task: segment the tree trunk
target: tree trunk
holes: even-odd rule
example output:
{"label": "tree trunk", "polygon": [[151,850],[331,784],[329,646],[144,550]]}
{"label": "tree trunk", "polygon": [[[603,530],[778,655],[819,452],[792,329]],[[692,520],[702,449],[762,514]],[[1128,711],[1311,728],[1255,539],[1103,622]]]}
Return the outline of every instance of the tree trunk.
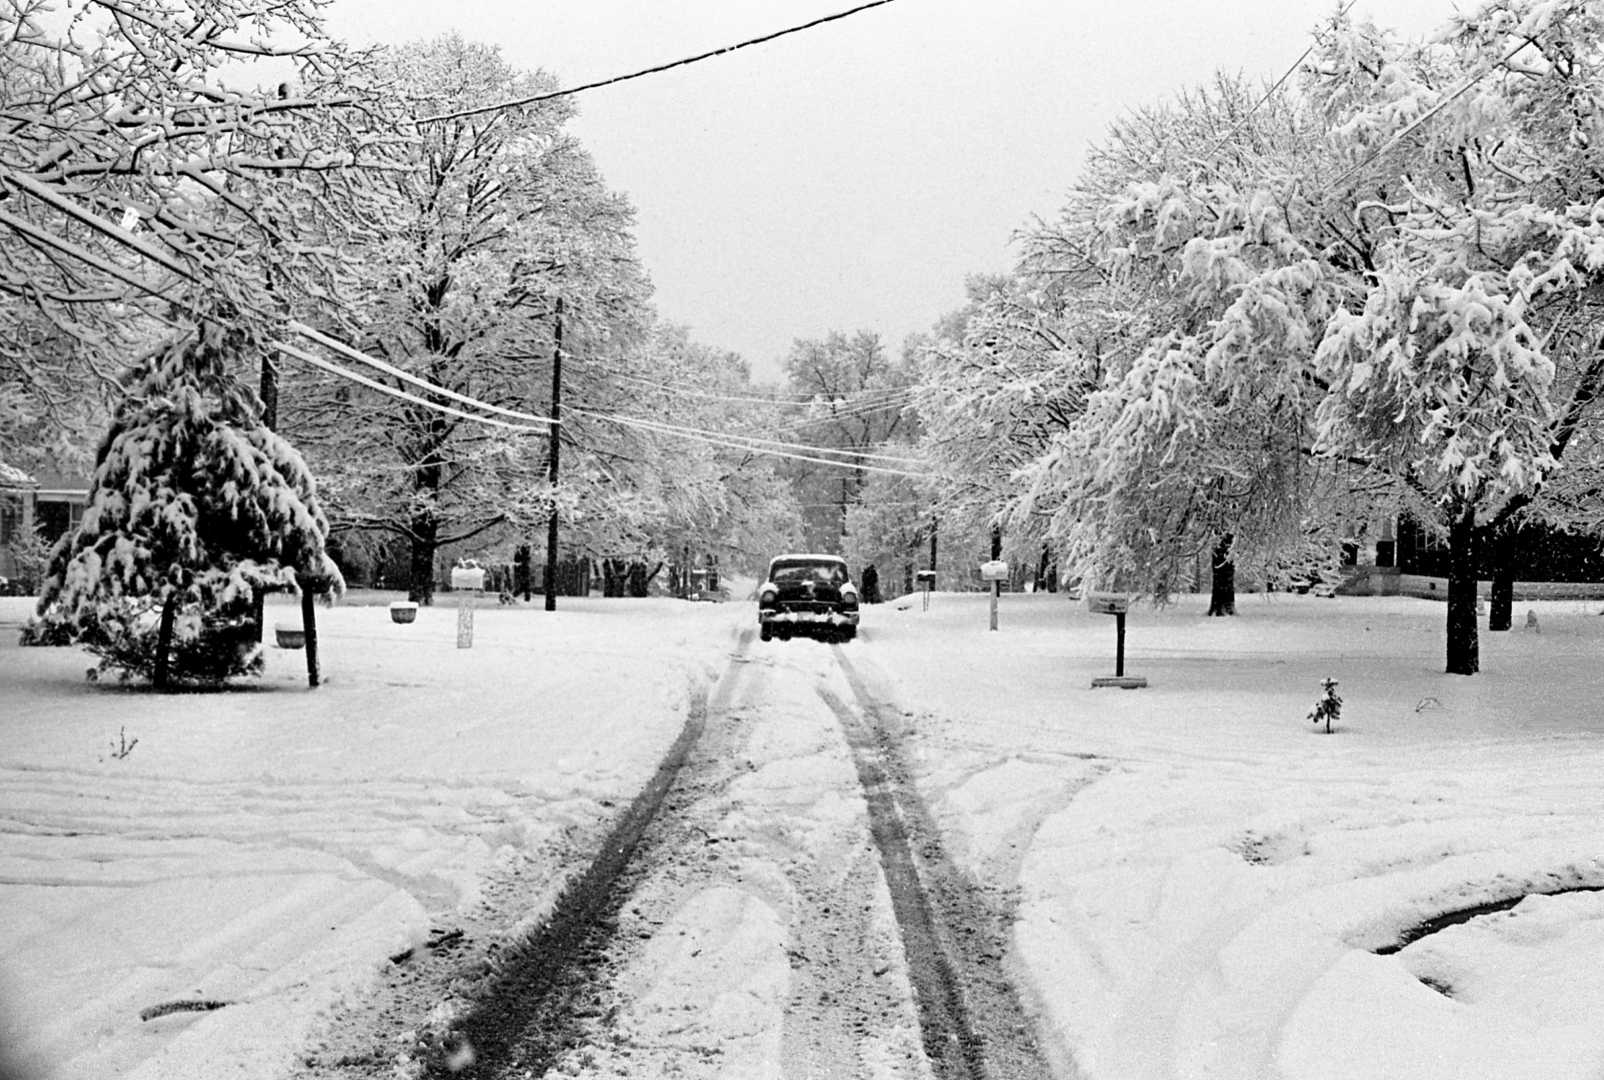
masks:
{"label": "tree trunk", "polygon": [[603,597],[608,598],[620,598],[626,595],[629,571],[629,564],[620,559],[606,558],[601,561],[603,588]]}
{"label": "tree trunk", "polygon": [[425,511],[414,517],[411,523],[412,536],[410,549],[408,587],[408,599],[425,606],[431,606],[434,592],[434,562],[438,547],[438,537],[439,523],[431,512]]}
{"label": "tree trunk", "polygon": [[529,544],[520,544],[515,548],[514,559],[514,577],[513,592],[521,597],[526,602],[531,599],[532,589],[530,568],[532,559],[531,548]]}
{"label": "tree trunk", "polygon": [[1488,626],[1489,631],[1509,631],[1512,625],[1513,588],[1515,577],[1515,541],[1510,529],[1501,528],[1489,539],[1493,561]]}
{"label": "tree trunk", "polygon": [[169,595],[163,603],[158,631],[157,646],[153,674],[153,684],[156,689],[164,691],[169,688],[172,647],[176,617],[177,595]]}
{"label": "tree trunk", "polygon": [[1058,593],[1060,585],[1060,575],[1058,567],[1050,549],[1044,545],[1041,573],[1041,580],[1038,584],[1038,590],[1044,588],[1050,593]]}
{"label": "tree trunk", "polygon": [[1221,537],[1214,550],[1212,560],[1211,599],[1207,613],[1209,617],[1235,615],[1235,570],[1232,552],[1233,534],[1226,534]]}
{"label": "tree trunk", "polygon": [[408,578],[408,600],[431,607],[434,593],[434,563],[439,545],[440,520],[438,510],[438,498],[443,478],[443,467],[439,457],[439,447],[445,441],[443,417],[436,413],[429,419],[430,431],[426,448],[417,457],[413,477],[414,508],[409,525],[411,537]]}
{"label": "tree trunk", "polygon": [[1479,650],[1477,616],[1477,581],[1475,553],[1475,509],[1471,506],[1458,512],[1449,529],[1449,557],[1446,661],[1446,672],[1450,674],[1473,675],[1479,671]]}

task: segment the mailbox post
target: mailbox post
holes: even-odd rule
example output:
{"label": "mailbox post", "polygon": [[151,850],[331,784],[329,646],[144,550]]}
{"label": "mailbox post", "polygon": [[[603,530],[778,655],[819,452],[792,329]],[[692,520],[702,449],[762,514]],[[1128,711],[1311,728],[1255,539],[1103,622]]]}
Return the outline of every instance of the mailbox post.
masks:
{"label": "mailbox post", "polygon": [[916,575],[916,581],[922,587],[924,595],[923,604],[923,610],[928,611],[930,602],[930,596],[936,577],[936,573],[933,569],[918,571]]}
{"label": "mailbox post", "polygon": [[457,648],[463,649],[472,647],[474,627],[474,605],[469,593],[483,592],[485,571],[469,560],[451,570],[451,583],[453,590],[459,593],[457,636]]}
{"label": "mailbox post", "polygon": [[1099,677],[1092,680],[1092,688],[1113,687],[1132,689],[1148,686],[1145,677],[1124,675],[1125,620],[1129,605],[1129,597],[1120,593],[1088,592],[1086,601],[1089,612],[1114,615],[1116,622],[1116,668],[1114,677]]}
{"label": "mailbox post", "polygon": [[990,583],[991,588],[989,629],[995,632],[998,628],[998,608],[1001,583],[1009,578],[1009,563],[994,559],[980,565],[981,581]]}

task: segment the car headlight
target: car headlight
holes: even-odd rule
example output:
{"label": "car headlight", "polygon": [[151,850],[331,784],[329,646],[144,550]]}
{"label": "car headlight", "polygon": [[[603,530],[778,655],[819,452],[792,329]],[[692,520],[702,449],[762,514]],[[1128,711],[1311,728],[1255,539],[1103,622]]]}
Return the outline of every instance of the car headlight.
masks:
{"label": "car headlight", "polygon": [[765,585],[760,592],[759,597],[759,602],[760,606],[771,606],[777,601],[777,588],[772,585]]}

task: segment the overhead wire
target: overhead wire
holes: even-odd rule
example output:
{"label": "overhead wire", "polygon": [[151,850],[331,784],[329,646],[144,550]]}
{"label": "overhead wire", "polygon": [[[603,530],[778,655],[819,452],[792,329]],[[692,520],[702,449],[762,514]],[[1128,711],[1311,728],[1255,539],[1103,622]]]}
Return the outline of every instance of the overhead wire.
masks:
{"label": "overhead wire", "polygon": [[900,412],[912,406],[917,399],[911,396],[906,399],[888,402],[881,405],[867,405],[852,409],[836,410],[823,414],[803,417],[786,421],[788,428],[795,429],[811,427],[857,419],[865,419],[885,413]]}
{"label": "overhead wire", "polygon": [[[385,395],[450,416],[522,433],[549,435],[555,420],[512,410],[453,391],[355,349],[294,319],[287,327],[300,336],[422,389],[483,411],[513,417],[510,421],[482,413],[471,413],[388,385],[279,339],[270,342],[273,348],[282,354]],[[928,474],[867,463],[880,460],[917,464],[918,459],[858,451],[847,451],[752,437],[726,436],[700,429],[574,407],[575,412],[605,421],[747,452],[848,469],[922,478]],[[164,298],[171,285],[157,286],[135,273],[0,209],[0,222],[153,296]],[[143,255],[145,244],[69,200],[43,200]],[[161,260],[181,280],[200,284],[187,267]],[[830,452],[841,456],[831,458],[818,455]],[[22,190],[31,192],[29,186],[17,185]]]}
{"label": "overhead wire", "polygon": [[[172,272],[177,280],[197,285],[202,284],[189,267],[128,231],[55,191],[6,169],[0,172],[0,182],[7,183]],[[426,380],[355,349],[294,319],[286,325],[292,332],[427,391],[487,412],[530,423],[550,425],[556,422],[550,418],[512,410],[458,392]],[[156,298],[170,300],[169,292],[177,282],[159,285],[146,280],[142,275],[0,209],[0,223]],[[524,426],[473,415],[394,390],[364,376],[313,357],[279,339],[269,343],[275,349],[372,388],[461,418],[482,419],[493,425],[522,430]]]}
{"label": "overhead wire", "polygon": [[736,438],[755,445],[779,447],[784,449],[833,454],[848,458],[922,464],[924,460],[900,455],[890,455],[860,450],[826,447],[734,433],[712,431],[702,428],[616,413],[611,413],[575,407],[574,411],[604,419],[617,419],[652,424],[664,429],[690,434],[722,438]]}
{"label": "overhead wire", "polygon": [[[725,436],[639,418],[591,411],[580,407],[573,407],[572,411],[603,421],[714,445],[785,459],[796,460],[858,471],[892,475],[920,479],[932,479],[932,473],[838,459],[824,458],[755,444],[739,436]],[[824,448],[810,447],[816,451]]]}
{"label": "overhead wire", "polygon": [[[1217,152],[1236,136],[1252,117],[1292,76],[1313,51],[1314,46],[1311,42],[1287,70],[1248,110],[1227,133],[1206,152],[1203,158],[1205,163],[1211,160]],[[1342,19],[1358,0],[1348,0],[1335,16],[1336,21]]]}
{"label": "overhead wire", "polygon": [[419,126],[527,106],[663,72],[727,54],[844,19],[870,9],[890,4],[894,0],[871,0],[855,7],[777,31],[691,56],[570,88],[533,95],[492,104],[423,117],[414,122]]}
{"label": "overhead wire", "polygon": [[445,414],[514,431],[549,436],[550,422],[543,426],[516,423],[490,416],[469,413],[438,402],[432,402],[403,390],[385,384],[282,341],[275,344],[280,352],[332,374],[358,383],[384,394]]}
{"label": "overhead wire", "polygon": [[702,399],[735,403],[766,404],[787,407],[809,406],[817,403],[828,404],[834,401],[871,401],[882,395],[889,396],[907,392],[905,387],[886,387],[866,388],[844,398],[830,398],[815,394],[809,395],[739,396],[692,389],[673,383],[668,383],[615,369],[607,369],[607,373],[617,379],[661,390],[667,393]]}
{"label": "overhead wire", "polygon": [[[282,354],[386,395],[444,414],[514,431],[549,435],[553,419],[506,408],[449,389],[369,355],[294,319],[287,329],[305,339],[430,393],[484,411],[475,414],[393,387],[284,341],[275,339],[270,345]],[[171,272],[177,281],[158,284],[32,223],[0,210],[0,224],[157,298],[170,299],[168,293],[178,281],[201,284],[190,268],[165,252],[44,185],[5,170],[1,179]],[[702,429],[583,409],[574,410],[596,419],[750,452],[838,467],[919,477],[927,475],[866,463],[874,460],[918,464],[920,459],[745,436],[728,436]],[[912,396],[904,388],[879,388],[863,391],[857,398],[826,399],[815,395],[784,402],[748,397],[747,402],[796,406],[831,405],[833,415],[799,423],[833,420],[862,411],[883,411]],[[888,0],[874,0],[854,8],[704,54],[601,82],[541,96],[542,100],[662,71],[786,36],[892,2]],[[642,377],[619,373],[626,380],[703,398],[737,400],[733,395],[717,395],[653,382]],[[440,120],[533,103],[529,100],[501,104],[420,121]],[[485,412],[513,418],[505,421]]]}
{"label": "overhead wire", "polygon": [[351,359],[375,368],[403,381],[447,398],[496,414],[532,423],[548,425],[561,423],[554,419],[507,408],[483,401],[439,385],[371,356],[296,320],[291,320],[288,326],[292,331]]}
{"label": "overhead wire", "polygon": [[1534,43],[1532,39],[1527,39],[1519,44],[1498,61],[1487,64],[1481,71],[1470,77],[1435,105],[1401,129],[1359,161],[1340,174],[1330,185],[1336,187],[1403,141],[1407,137],[1429,121],[1499,67],[1507,64],[1522,51]]}

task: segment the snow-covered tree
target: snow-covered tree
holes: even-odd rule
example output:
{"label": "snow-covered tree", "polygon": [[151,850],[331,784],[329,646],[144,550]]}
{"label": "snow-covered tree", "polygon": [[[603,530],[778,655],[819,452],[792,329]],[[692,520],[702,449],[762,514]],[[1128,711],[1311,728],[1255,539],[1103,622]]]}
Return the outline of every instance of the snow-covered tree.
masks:
{"label": "snow-covered tree", "polygon": [[[574,110],[566,99],[463,116],[452,114],[556,88],[550,74],[515,72],[495,49],[452,36],[377,53],[374,79],[395,96],[388,108],[417,133],[404,168],[387,175],[388,227],[356,250],[365,287],[346,320],[357,328],[349,343],[410,374],[464,396],[530,414],[545,414],[560,320],[566,388],[575,402],[598,403],[586,390],[603,367],[634,353],[645,332],[649,286],[634,254],[629,206],[605,189],[592,161],[563,126]],[[530,535],[556,504],[568,519],[581,500],[607,484],[606,442],[615,439],[576,413],[564,418],[561,490],[552,492],[545,478],[550,443],[544,434],[497,429],[322,375],[297,371],[295,393],[286,397],[286,419],[327,481],[332,512],[340,529],[379,530],[401,539],[410,550],[409,595],[430,599],[437,552],[448,545],[506,543]],[[449,409],[460,405],[388,374],[363,369],[367,377]]]}
{"label": "snow-covered tree", "polygon": [[697,343],[683,327],[662,323],[655,325],[639,370],[653,373],[619,378],[612,397],[615,415],[651,420],[657,430],[635,429],[637,437],[649,439],[650,456],[629,474],[654,493],[653,513],[641,521],[644,549],[661,552],[677,564],[686,548],[717,557],[723,566],[758,573],[772,554],[799,546],[802,537],[801,518],[792,487],[781,474],[782,460],[762,452],[777,437],[783,408],[770,404],[751,382],[749,366],[736,354]]}
{"label": "snow-covered tree", "polygon": [[209,322],[139,362],[127,377],[123,398],[97,454],[90,497],[79,529],[64,536],[54,552],[39,603],[40,616],[68,625],[107,665],[149,676],[159,689],[178,681],[214,681],[259,670],[261,656],[250,605],[256,592],[298,588],[298,578],[326,580],[335,574],[323,551],[328,528],[317,503],[313,479],[295,450],[261,424],[254,398],[241,391],[230,370],[242,356],[259,359],[263,345],[244,332]]}
{"label": "snow-covered tree", "polygon": [[1331,389],[1320,410],[1319,449],[1376,460],[1404,480],[1448,537],[1450,552],[1447,668],[1466,675],[1478,670],[1475,548],[1543,498],[1579,431],[1598,421],[1594,402],[1604,378],[1597,342],[1603,329],[1589,311],[1581,334],[1571,324],[1604,277],[1604,193],[1600,103],[1604,101],[1604,25],[1594,4],[1497,0],[1454,20],[1438,44],[1404,49],[1371,29],[1339,24],[1316,41],[1310,93],[1331,122],[1336,181],[1373,237],[1355,299],[1331,319],[1317,353],[1317,373]]}
{"label": "snow-covered tree", "polygon": [[[1029,509],[1053,508],[1053,532],[1096,568],[1161,592],[1175,584],[1168,576],[1206,536],[1258,542],[1265,556],[1320,530],[1318,507],[1353,488],[1440,525],[1454,552],[1447,631],[1448,671],[1477,670],[1473,547],[1491,531],[1541,506],[1566,448],[1586,444],[1604,369],[1587,298],[1596,286],[1601,250],[1598,169],[1599,19],[1590,4],[1497,0],[1455,21],[1436,42],[1414,46],[1340,16],[1317,35],[1299,95],[1249,108],[1180,161],[1158,154],[1156,172],[1129,177],[1097,213],[1090,258],[1123,293],[1109,298],[1131,313],[1128,358],[1109,364],[1081,419],[1026,471]],[[1084,236],[1083,199],[1069,208],[1068,236]],[[1139,168],[1146,156],[1125,151],[1113,159]],[[1119,169],[1094,176],[1100,192]]]}
{"label": "snow-covered tree", "polygon": [[1059,219],[1027,233],[1024,272],[1038,281],[1074,283],[1076,303],[1060,305],[1059,334],[1074,346],[1061,361],[1062,375],[1080,389],[1073,408],[1048,441],[1018,473],[1024,489],[1013,508],[1016,522],[1046,519],[1044,530],[1082,577],[1162,595],[1190,586],[1201,553],[1215,565],[1213,614],[1233,611],[1234,569],[1240,561],[1262,568],[1302,536],[1319,472],[1305,452],[1311,440],[1310,419],[1319,389],[1305,377],[1320,322],[1340,296],[1317,250],[1299,231],[1297,190],[1309,166],[1310,126],[1305,116],[1243,81],[1219,78],[1212,85],[1119,123],[1094,155]]}
{"label": "snow-covered tree", "polygon": [[[787,436],[798,443],[821,448],[876,454],[894,436],[911,434],[910,388],[914,378],[910,361],[889,356],[877,335],[864,330],[851,335],[835,330],[820,339],[797,339],[784,360],[787,393],[794,399],[808,403],[792,413]],[[808,546],[821,551],[836,551],[847,526],[847,511],[858,502],[869,471],[793,460],[785,465],[804,510]]]}
{"label": "snow-covered tree", "polygon": [[1048,544],[1046,512],[1013,513],[1018,509],[1018,472],[1035,461],[1082,412],[1088,395],[1098,384],[1101,323],[1084,306],[1085,282],[1058,266],[1040,276],[1024,266],[1014,275],[969,280],[969,304],[942,321],[917,353],[920,379],[916,408],[923,427],[918,449],[933,474],[938,495],[927,510],[968,556],[971,541],[985,536],[1009,514],[1003,546],[1011,561],[1035,564]]}
{"label": "snow-covered tree", "polygon": [[109,2],[105,0],[0,0],[0,228],[0,399],[20,400],[38,422],[70,430],[82,421],[73,404],[98,395],[111,400],[126,357],[154,349],[175,324],[188,326],[226,300],[240,319],[270,325],[286,304],[327,300],[334,290],[341,246],[328,238],[363,220],[363,164],[380,164],[403,133],[369,125],[368,96],[353,86],[354,59],[322,37],[316,0],[257,5],[240,0]]}

